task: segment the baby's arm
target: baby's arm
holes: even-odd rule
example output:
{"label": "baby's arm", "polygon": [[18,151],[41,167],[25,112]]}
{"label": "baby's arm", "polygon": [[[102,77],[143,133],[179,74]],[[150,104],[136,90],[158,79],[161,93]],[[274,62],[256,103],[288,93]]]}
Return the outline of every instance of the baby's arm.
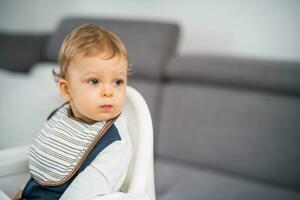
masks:
{"label": "baby's arm", "polygon": [[119,190],[123,183],[126,175],[130,160],[131,156],[130,152],[126,143],[121,140],[113,143],[106,148],[96,157],[94,161],[81,172],[74,180],[64,193],[61,198],[63,200],[71,199],[73,200],[80,199],[78,200],[90,199],[100,195],[104,195],[116,192]]}

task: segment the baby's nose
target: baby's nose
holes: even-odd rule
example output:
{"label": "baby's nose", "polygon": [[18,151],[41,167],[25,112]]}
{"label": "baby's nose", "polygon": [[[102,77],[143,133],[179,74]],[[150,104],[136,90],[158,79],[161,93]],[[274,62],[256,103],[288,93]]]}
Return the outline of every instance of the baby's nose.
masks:
{"label": "baby's nose", "polygon": [[113,95],[113,91],[112,90],[109,86],[107,86],[103,87],[103,89],[101,91],[101,96],[104,97],[111,97]]}

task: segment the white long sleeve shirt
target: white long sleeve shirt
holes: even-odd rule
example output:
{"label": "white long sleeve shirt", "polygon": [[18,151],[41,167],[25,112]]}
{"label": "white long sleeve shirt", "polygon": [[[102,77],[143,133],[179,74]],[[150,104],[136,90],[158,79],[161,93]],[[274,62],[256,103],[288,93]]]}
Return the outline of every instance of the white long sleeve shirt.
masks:
{"label": "white long sleeve shirt", "polygon": [[83,170],[73,181],[61,197],[60,200],[81,200],[98,198],[98,197],[103,199],[105,195],[112,195],[113,197],[106,196],[110,199],[113,198],[117,199],[121,196],[127,195],[119,192],[123,184],[127,174],[128,169],[132,156],[132,149],[128,132],[127,126],[125,120],[121,114],[118,119],[115,121],[115,125],[119,132],[121,140],[116,141],[111,144],[102,151],[100,153],[92,162],[92,163]]}

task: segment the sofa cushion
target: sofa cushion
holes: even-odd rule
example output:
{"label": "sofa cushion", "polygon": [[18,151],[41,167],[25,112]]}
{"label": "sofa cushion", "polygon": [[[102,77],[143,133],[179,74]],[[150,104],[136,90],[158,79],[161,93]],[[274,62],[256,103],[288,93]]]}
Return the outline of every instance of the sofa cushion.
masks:
{"label": "sofa cushion", "polygon": [[3,70],[0,71],[0,89],[1,93],[0,104],[0,119],[1,123],[0,130],[1,136],[0,145],[0,149],[19,145],[23,145],[32,143],[33,137],[36,135],[43,125],[51,111],[60,105],[63,101],[59,94],[58,90],[54,81],[51,75],[51,70],[58,64],[46,63],[44,64],[38,64],[34,66],[29,74],[22,74],[14,72],[10,72]]}
{"label": "sofa cushion", "polygon": [[296,200],[300,199],[300,192],[286,189],[272,185],[262,183],[236,176],[223,174],[203,168],[199,168],[175,162],[162,160],[155,160],[156,187],[157,195],[159,200],[210,200],[240,200],[244,199],[253,200],[264,200],[268,199],[273,200]]}
{"label": "sofa cushion", "polygon": [[293,92],[300,93],[300,62],[272,61],[240,58],[226,57],[220,57],[204,55],[192,55],[188,56],[175,57],[170,63],[167,68],[167,76],[174,79],[192,80],[206,82],[212,82],[224,84],[231,84],[244,86],[259,87],[259,88]]}
{"label": "sofa cushion", "polygon": [[65,36],[77,26],[87,23],[92,23],[103,27],[113,32],[119,36],[125,44],[128,50],[130,61],[133,65],[136,75],[141,75],[151,77],[159,77],[170,55],[173,53],[177,43],[179,31],[179,27],[175,24],[158,22],[143,21],[125,20],[109,19],[87,18],[67,18],[62,21],[52,35],[47,46],[46,57],[51,60],[57,61],[59,49]]}
{"label": "sofa cushion", "polygon": [[161,157],[183,161],[201,166],[205,166],[243,175],[270,182],[300,189],[300,147],[299,143],[300,139],[300,96],[282,95],[275,93],[264,93],[260,91],[232,88],[220,87],[208,85],[196,84],[173,83],[165,86],[163,91],[161,116],[161,120],[159,125],[158,154]]}

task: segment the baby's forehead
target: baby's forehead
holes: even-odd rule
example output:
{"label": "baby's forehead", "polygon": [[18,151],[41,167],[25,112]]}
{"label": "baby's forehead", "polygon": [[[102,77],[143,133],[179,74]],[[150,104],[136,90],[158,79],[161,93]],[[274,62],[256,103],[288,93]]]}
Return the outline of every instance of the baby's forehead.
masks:
{"label": "baby's forehead", "polygon": [[98,52],[90,53],[83,51],[84,52],[79,52],[74,55],[70,60],[70,62],[75,61],[81,60],[82,59],[97,58],[99,59],[108,61],[109,60],[119,60],[120,62],[122,61],[124,62],[125,60],[127,64],[128,63],[128,59],[127,55],[119,54],[115,54],[115,55],[105,51],[106,52]]}
{"label": "baby's forehead", "polygon": [[115,56],[111,58],[107,58],[102,56],[103,55],[97,56],[99,55],[93,56],[88,56],[80,55],[82,56],[78,56],[71,61],[67,71],[71,72],[72,71],[77,71],[81,73],[98,73],[98,74],[102,73],[123,74],[127,75],[128,69],[128,60],[123,56]]}
{"label": "baby's forehead", "polygon": [[76,57],[100,57],[104,59],[110,59],[116,57],[118,57],[122,59],[128,59],[128,55],[127,52],[124,52],[120,50],[117,48],[113,48],[105,47],[107,48],[102,47],[100,48],[80,49],[78,48],[76,53],[73,55],[76,55]]}

